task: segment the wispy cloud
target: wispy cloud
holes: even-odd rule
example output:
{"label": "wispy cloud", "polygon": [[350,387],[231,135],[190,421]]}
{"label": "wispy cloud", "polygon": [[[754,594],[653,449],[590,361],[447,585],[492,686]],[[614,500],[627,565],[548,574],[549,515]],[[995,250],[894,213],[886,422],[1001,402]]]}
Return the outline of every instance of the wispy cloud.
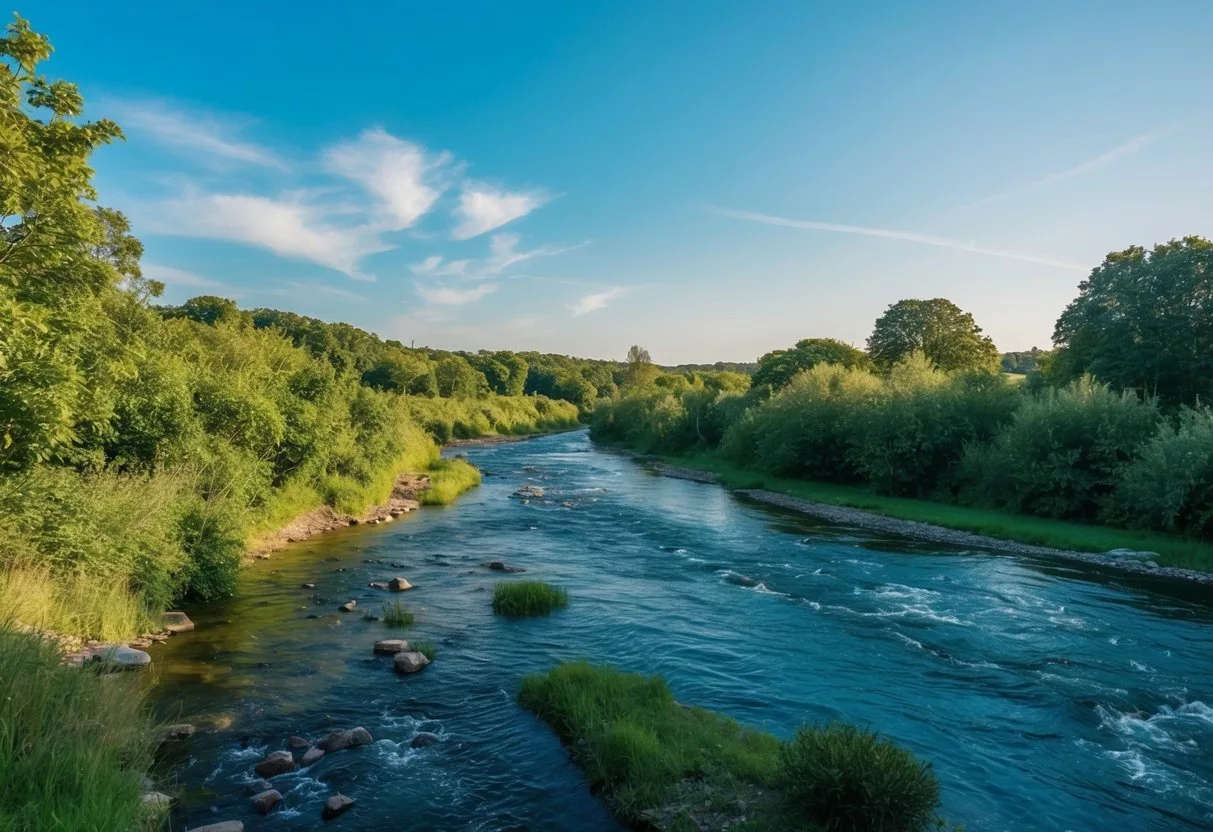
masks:
{"label": "wispy cloud", "polygon": [[757,213],[717,208],[710,208],[713,212],[733,218],[773,225],[800,229],[825,231],[898,240],[1030,263],[1075,271],[1087,271],[1086,267],[1056,258],[983,247],[974,242],[969,242],[911,232],[804,220],[790,219]]}
{"label": "wispy cloud", "polygon": [[107,101],[105,107],[123,127],[130,138],[145,136],[163,145],[192,154],[213,165],[217,162],[237,162],[286,169],[286,164],[271,150],[236,137],[240,128],[235,118],[191,112],[163,101],[144,100],[140,101]]}
{"label": "wispy cloud", "polygon": [[608,307],[611,301],[621,296],[627,292],[627,287],[616,287],[605,291],[586,295],[582,297],[570,307],[573,316],[579,316]]}
{"label": "wispy cloud", "polygon": [[227,285],[221,282],[193,272],[157,263],[144,261],[141,265],[141,270],[143,277],[148,278],[162,282],[169,286],[185,286],[195,288],[229,289]]}
{"label": "wispy cloud", "polygon": [[388,230],[402,230],[410,227],[430,210],[446,188],[445,179],[453,158],[449,153],[430,154],[420,145],[397,138],[378,128],[365,131],[355,140],[336,145],[325,153],[326,166],[332,172],[358,183],[377,200],[379,218]]}
{"label": "wispy cloud", "polygon": [[446,287],[435,287],[417,283],[415,287],[420,296],[429,303],[441,305],[460,305],[478,301],[498,288],[496,284],[486,283],[467,289],[457,289]]}
{"label": "wispy cloud", "polygon": [[518,250],[520,239],[518,234],[502,233],[491,237],[489,256],[482,260],[469,259],[447,260],[440,256],[431,256],[410,266],[410,270],[418,276],[435,277],[456,277],[477,278],[494,276],[517,264],[538,258],[557,255],[587,245],[589,241],[571,246],[546,245],[523,251]]}
{"label": "wispy cloud", "polygon": [[1070,168],[1050,174],[1034,181],[968,203],[954,210],[962,211],[989,204],[1013,196],[1037,190],[1073,178],[1095,172],[1138,152],[1182,128],[1182,123],[1175,122],[1137,136],[1122,144]]}
{"label": "wispy cloud", "polygon": [[460,222],[452,233],[453,238],[459,240],[468,239],[493,230],[528,214],[548,202],[551,198],[546,192],[538,190],[510,192],[500,190],[489,185],[469,181],[463,183],[455,213]]}

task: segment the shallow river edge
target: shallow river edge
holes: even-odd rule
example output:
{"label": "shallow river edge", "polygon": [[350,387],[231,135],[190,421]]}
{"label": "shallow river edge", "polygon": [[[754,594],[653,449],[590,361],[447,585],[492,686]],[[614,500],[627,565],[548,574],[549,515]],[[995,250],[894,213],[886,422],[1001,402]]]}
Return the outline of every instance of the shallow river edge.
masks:
{"label": "shallow river edge", "polygon": [[[917,521],[905,520],[855,508],[816,502],[764,489],[735,489],[734,492],[748,499],[832,523],[947,545],[982,549],[1016,555],[1059,558],[1135,574],[1213,584],[1213,573],[1176,567],[1164,567],[1126,558],[1040,546],[951,529]],[[651,470],[664,476],[726,487],[713,472],[674,465],[623,449],[610,449],[632,457]]]}

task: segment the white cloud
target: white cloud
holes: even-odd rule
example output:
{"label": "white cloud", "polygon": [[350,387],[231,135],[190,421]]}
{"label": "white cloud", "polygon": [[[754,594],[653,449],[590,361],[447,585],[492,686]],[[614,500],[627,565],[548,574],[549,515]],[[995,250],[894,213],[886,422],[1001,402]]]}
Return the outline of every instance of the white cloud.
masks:
{"label": "white cloud", "polygon": [[460,305],[478,301],[498,288],[496,284],[484,283],[472,288],[460,290],[447,287],[432,287],[421,284],[415,284],[417,292],[429,303],[443,305]]}
{"label": "white cloud", "polygon": [[212,164],[218,161],[238,162],[286,169],[286,165],[270,150],[235,137],[238,127],[213,115],[190,113],[160,101],[106,101],[106,107],[131,138],[145,135],[161,144],[195,154]]}
{"label": "white cloud", "polygon": [[506,192],[482,183],[464,182],[454,214],[461,220],[451,235],[458,240],[468,239],[490,231],[522,217],[545,204],[551,197],[542,191],[536,190],[524,192]]}
{"label": "white cloud", "polygon": [[502,233],[491,237],[489,256],[483,260],[464,259],[448,261],[440,256],[431,256],[409,267],[415,275],[434,277],[467,277],[472,278],[493,276],[499,274],[511,266],[537,258],[557,255],[587,245],[588,241],[572,246],[562,247],[547,245],[524,251],[517,250],[520,239],[518,234]]}
{"label": "white cloud", "polygon": [[452,162],[451,154],[444,153],[429,155],[422,146],[396,138],[378,128],[366,130],[355,140],[336,145],[325,153],[325,162],[330,171],[357,182],[379,201],[378,210],[387,228],[398,230],[409,228],[430,210],[446,188],[442,181],[444,168]]}
{"label": "white cloud", "polygon": [[899,240],[1031,263],[1069,270],[1087,271],[1087,267],[1054,258],[982,247],[973,242],[960,241],[912,232],[802,220],[796,220],[750,212],[711,208],[715,213],[739,219],[767,224],[801,229],[826,231]]}
{"label": "white cloud", "polygon": [[374,280],[359,271],[359,263],[367,255],[392,249],[381,238],[378,229],[367,225],[342,226],[332,223],[323,207],[306,203],[302,194],[286,195],[278,199],[240,194],[209,194],[190,192],[180,198],[160,203],[144,220],[154,232],[179,236],[226,240],[261,247],[280,255],[306,260],[344,273],[356,279]]}
{"label": "white cloud", "polygon": [[579,316],[605,308],[614,299],[626,293],[627,289],[623,287],[616,287],[608,290],[583,296],[575,304],[570,306],[573,316]]}

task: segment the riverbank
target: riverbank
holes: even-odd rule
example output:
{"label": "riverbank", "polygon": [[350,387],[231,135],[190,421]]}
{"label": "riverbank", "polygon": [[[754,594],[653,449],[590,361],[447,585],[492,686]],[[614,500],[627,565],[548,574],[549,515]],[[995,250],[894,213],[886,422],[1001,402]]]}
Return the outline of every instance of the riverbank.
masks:
{"label": "riverbank", "polygon": [[[906,499],[882,497],[857,488],[766,477],[734,468],[710,456],[682,458],[651,458],[619,448],[664,476],[727,486],[746,498],[833,523],[948,545],[991,550],[1009,554],[1060,558],[1131,573],[1213,584],[1213,547],[1182,541],[1172,541],[1159,534],[1096,527]],[[1077,542],[1099,550],[1087,551],[1074,547]],[[1196,568],[1188,568],[1189,563],[1202,564]],[[1059,540],[1063,545],[1046,545]]]}

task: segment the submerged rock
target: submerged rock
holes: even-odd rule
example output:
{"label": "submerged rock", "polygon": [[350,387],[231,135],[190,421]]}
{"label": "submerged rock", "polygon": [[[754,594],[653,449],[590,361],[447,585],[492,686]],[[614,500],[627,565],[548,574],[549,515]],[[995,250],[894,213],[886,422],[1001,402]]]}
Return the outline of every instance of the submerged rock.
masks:
{"label": "submerged rock", "polygon": [[394,592],[405,591],[413,588],[413,585],[408,582],[404,577],[395,577],[388,582],[388,589]]}
{"label": "submerged rock", "polygon": [[397,639],[375,641],[373,651],[377,654],[393,655],[409,650],[409,644],[407,640]]}
{"label": "submerged rock", "polygon": [[231,821],[224,821],[199,827],[194,827],[186,832],[244,832],[244,824],[240,821],[233,820]]}
{"label": "submerged rock", "polygon": [[394,666],[396,671],[400,673],[414,673],[419,671],[429,664],[430,660],[422,653],[414,651],[398,652],[394,660]]}
{"label": "submerged rock", "polygon": [[169,632],[176,634],[187,632],[194,630],[195,625],[184,612],[178,611],[169,611],[162,614],[160,622],[163,629]]}
{"label": "submerged rock", "polygon": [[358,727],[350,730],[333,732],[328,735],[317,744],[317,748],[329,753],[340,750],[370,744],[373,740],[373,736],[364,728]]}
{"label": "submerged rock", "polygon": [[251,796],[273,789],[273,785],[268,780],[261,778],[246,786],[245,793]]}
{"label": "submerged rock", "polygon": [[251,801],[254,808],[263,815],[267,814],[275,808],[283,799],[281,793],[275,789],[271,789],[254,796]]}
{"label": "submerged rock", "polygon": [[297,766],[291,754],[286,751],[274,751],[255,767],[255,771],[258,776],[264,778],[271,778],[278,775],[296,770]]}
{"label": "submerged rock", "polygon": [[337,608],[342,612],[347,612],[345,613],[353,612],[357,606],[357,600],[351,600],[346,603],[341,605]]}
{"label": "submerged rock", "polygon": [[486,564],[487,568],[493,571],[498,571],[510,573],[519,573],[527,571],[524,568],[515,566],[508,565],[500,561],[494,561]]}
{"label": "submerged rock", "polygon": [[325,756],[326,752],[322,749],[318,747],[311,747],[303,755],[300,761],[302,766],[306,767],[311,765],[318,761]]}
{"label": "submerged rock", "polygon": [[298,736],[291,736],[287,741],[286,746],[291,749],[296,749],[307,748],[311,743],[305,738]]}
{"label": "submerged rock", "polygon": [[426,747],[440,741],[440,736],[429,732],[419,732],[410,742],[410,747],[416,749]]}
{"label": "submerged rock", "polygon": [[522,498],[542,498],[546,495],[544,489],[533,485],[525,485],[514,492],[514,496]]}
{"label": "submerged rock", "polygon": [[384,582],[371,582],[367,584],[369,588],[378,589],[388,589],[389,587],[388,583]]}
{"label": "submerged rock", "polygon": [[340,794],[336,794],[327,799],[321,815],[324,820],[329,820],[338,816],[354,806],[356,801],[350,797]]}

